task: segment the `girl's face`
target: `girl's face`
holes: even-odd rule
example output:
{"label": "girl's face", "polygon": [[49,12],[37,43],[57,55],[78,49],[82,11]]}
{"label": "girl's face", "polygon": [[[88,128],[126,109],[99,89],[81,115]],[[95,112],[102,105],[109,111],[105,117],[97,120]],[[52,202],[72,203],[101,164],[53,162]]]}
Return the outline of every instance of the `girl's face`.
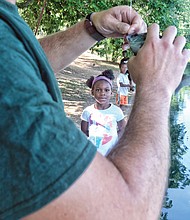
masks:
{"label": "girl's face", "polygon": [[127,64],[122,64],[120,67],[120,72],[124,74],[125,74],[128,69]]}
{"label": "girl's face", "polygon": [[104,105],[109,105],[109,102],[112,94],[112,90],[111,86],[107,81],[103,80],[100,80],[96,82],[93,87],[92,94],[94,97],[97,103],[97,104]]}

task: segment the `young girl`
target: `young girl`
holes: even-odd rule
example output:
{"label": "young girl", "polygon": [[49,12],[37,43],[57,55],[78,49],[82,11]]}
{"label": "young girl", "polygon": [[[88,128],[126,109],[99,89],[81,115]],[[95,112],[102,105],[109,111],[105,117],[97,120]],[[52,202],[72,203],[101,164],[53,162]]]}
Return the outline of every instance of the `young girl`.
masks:
{"label": "young girl", "polygon": [[112,70],[106,70],[96,77],[91,76],[86,83],[89,88],[91,88],[91,93],[95,100],[95,103],[85,108],[81,116],[82,121],[81,122],[81,129],[89,138],[95,145],[100,153],[105,156],[109,153],[112,148],[116,143],[121,134],[125,124],[124,116],[122,110],[117,106],[110,103],[110,99],[112,94],[112,81],[114,77]]}

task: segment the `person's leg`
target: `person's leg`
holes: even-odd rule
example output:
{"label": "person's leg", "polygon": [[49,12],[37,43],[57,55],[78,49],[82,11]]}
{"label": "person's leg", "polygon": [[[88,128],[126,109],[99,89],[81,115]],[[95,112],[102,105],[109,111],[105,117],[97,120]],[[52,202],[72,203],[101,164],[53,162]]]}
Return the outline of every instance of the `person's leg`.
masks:
{"label": "person's leg", "polygon": [[126,113],[126,110],[128,102],[128,96],[120,95],[120,107],[124,114]]}

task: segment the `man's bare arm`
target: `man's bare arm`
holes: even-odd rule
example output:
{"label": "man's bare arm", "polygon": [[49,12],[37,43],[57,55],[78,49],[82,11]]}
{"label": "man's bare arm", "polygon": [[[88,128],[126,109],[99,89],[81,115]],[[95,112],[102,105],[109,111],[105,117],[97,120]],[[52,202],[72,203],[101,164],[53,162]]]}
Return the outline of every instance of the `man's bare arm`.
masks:
{"label": "man's bare arm", "polygon": [[64,193],[58,198],[37,212],[24,219],[28,220],[33,219],[37,220],[42,219],[54,219],[59,220],[64,219],[73,220],[77,219],[90,220],[116,219],[123,220],[154,220],[158,219],[167,180],[167,176],[170,156],[169,147],[168,117],[169,113],[171,95],[179,83],[186,65],[190,56],[190,50],[183,50],[185,43],[185,38],[181,37],[175,37],[177,30],[173,27],[168,28],[163,35],[162,39],[159,39],[159,29],[157,25],[152,25],[149,30],[145,44],[136,57],[129,60],[128,66],[133,79],[137,86],[135,102],[124,133],[117,147],[110,154],[107,159],[97,153],[95,158],[89,167],[79,179]]}
{"label": "man's bare arm", "polygon": [[169,27],[164,31],[162,39],[159,38],[159,29],[158,25],[154,24],[149,29],[147,38],[143,47],[136,56],[129,60],[128,64],[129,72],[132,72],[132,77],[137,86],[135,101],[128,123],[126,127],[125,133],[121,139],[118,146],[109,156],[111,160],[120,171],[126,182],[131,190],[136,196],[136,201],[138,201],[138,213],[143,215],[141,217],[136,215],[137,219],[154,219],[158,218],[159,212],[162,204],[162,200],[167,182],[168,175],[167,175],[170,162],[169,133],[168,121],[171,97],[177,86],[181,80],[184,70],[189,58],[190,50],[184,50],[185,41],[184,37],[176,37],[177,31],[176,27]]}
{"label": "man's bare arm", "polygon": [[[121,138],[117,147],[108,157],[118,169],[125,180],[130,192],[129,199],[133,198],[137,211],[133,210],[135,217],[131,218],[131,215],[127,216],[129,219],[139,219],[152,220],[158,218],[166,185],[167,184],[169,160],[169,137],[168,124],[169,104],[169,100],[163,93],[163,96],[157,91],[152,92],[153,87],[148,89],[146,88],[137,89],[137,93],[134,105],[125,130],[123,137]],[[159,104],[165,102],[161,108],[157,108]],[[160,96],[158,100],[154,92]]]}
{"label": "man's bare arm", "polygon": [[59,71],[60,69],[64,68],[77,58],[80,55],[85,51],[95,44],[96,42],[86,31],[85,27],[84,26],[84,21],[81,21],[65,31],[61,31],[55,34],[53,34],[41,39],[39,39],[39,41],[43,48],[54,71],[55,72]]}
{"label": "man's bare arm", "polygon": [[[97,41],[92,38],[87,31],[83,21],[82,21],[64,31],[59,32],[40,39],[39,40],[43,48],[54,71],[56,72],[64,68],[77,58],[80,55],[95,44]],[[132,8],[130,12],[129,6],[118,6],[105,11],[93,13],[91,19],[94,25],[100,33],[107,37],[121,37],[128,33],[140,33],[146,31],[146,25],[140,16]]]}
{"label": "man's bare arm", "polygon": [[[151,101],[156,98],[148,95],[153,92],[148,90],[146,95],[143,92],[136,97],[136,99],[132,113],[129,119],[128,124],[122,139],[116,149],[108,156],[111,162],[97,154],[91,165],[81,177],[72,187],[57,199],[44,208],[25,219],[26,220],[39,220],[44,219],[49,220],[53,219],[60,220],[105,220],[103,219],[113,220],[117,219],[122,220],[156,220],[158,217],[167,179],[169,150],[168,139],[168,121],[169,101],[166,105],[167,107],[162,108],[162,113],[156,106],[158,101]],[[150,105],[144,105],[149,99]]]}

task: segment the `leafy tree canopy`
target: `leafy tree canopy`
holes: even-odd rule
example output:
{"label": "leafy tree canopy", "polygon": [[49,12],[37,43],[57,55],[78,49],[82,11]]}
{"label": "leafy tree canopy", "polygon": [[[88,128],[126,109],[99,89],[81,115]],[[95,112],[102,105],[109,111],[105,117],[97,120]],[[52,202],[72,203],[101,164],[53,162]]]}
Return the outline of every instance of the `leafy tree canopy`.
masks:
{"label": "leafy tree canopy", "polygon": [[[188,36],[188,41],[190,41],[190,18],[190,0],[130,0],[126,1],[122,0],[113,1],[103,0],[100,1],[96,0],[84,0],[82,1],[78,0],[72,1],[74,0],[17,0],[17,4],[21,15],[28,24],[37,35],[44,35],[53,33],[59,30],[64,29],[74,24],[78,21],[82,19],[88,14],[92,12],[97,11],[104,10],[114,6],[127,4],[130,5],[140,13],[143,18],[147,23],[149,25],[155,22],[159,24],[162,32],[168,25],[173,25],[177,26],[179,34],[182,34]],[[121,46],[124,40],[120,39],[106,39],[92,48],[92,50],[98,52],[101,56],[105,56],[109,60],[116,61],[122,57],[122,51]],[[190,48],[190,43],[188,42],[186,46]],[[131,55],[129,50],[128,55],[129,57]]]}

